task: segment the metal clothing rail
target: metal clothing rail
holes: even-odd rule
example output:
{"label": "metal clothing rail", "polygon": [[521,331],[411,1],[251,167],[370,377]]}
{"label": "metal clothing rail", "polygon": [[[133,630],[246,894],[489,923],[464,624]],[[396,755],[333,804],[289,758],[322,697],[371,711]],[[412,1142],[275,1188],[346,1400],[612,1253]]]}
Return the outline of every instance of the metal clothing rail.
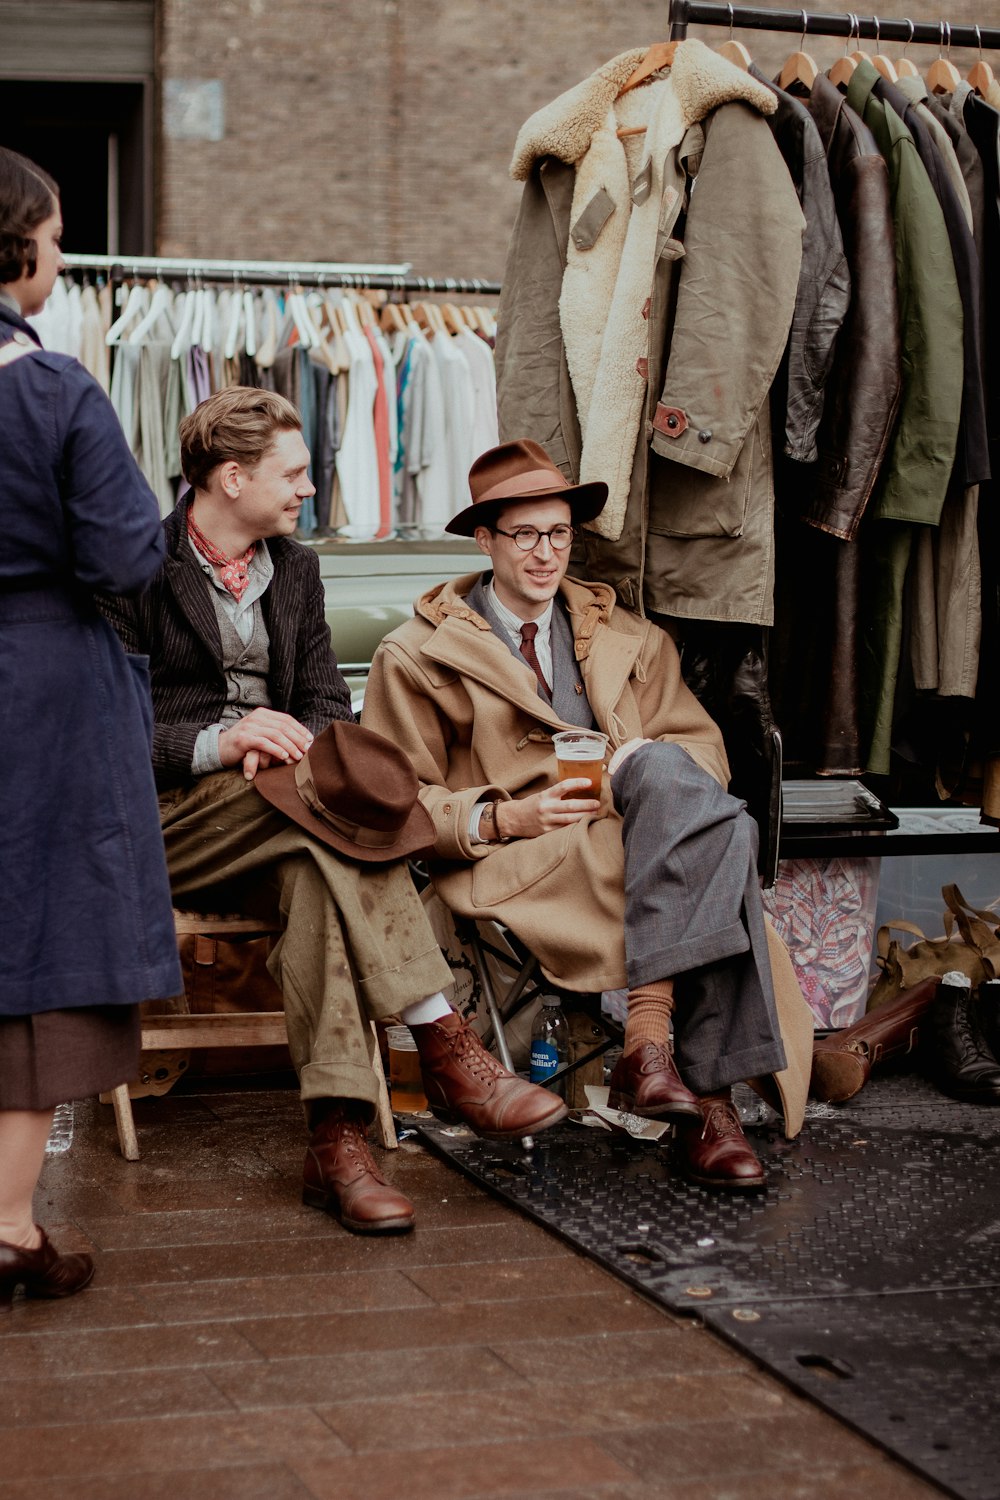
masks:
{"label": "metal clothing rail", "polygon": [[412,274],[410,263],[385,264],[296,262],[188,259],[141,256],[67,254],[64,259],[68,269],[103,270],[114,283],[136,275],[185,278],[220,284],[249,281],[255,284],[284,285],[294,282],[302,285],[370,289],[405,292],[499,295],[500,283],[483,279],[426,277]]}
{"label": "metal clothing rail", "polygon": [[950,23],[946,21],[912,21],[908,18],[883,20],[876,16],[866,17],[847,12],[838,14],[816,13],[801,9],[779,10],[715,3],[702,3],[698,0],[671,0],[669,15],[671,40],[684,39],[689,24],[804,34],[810,37],[822,35],[883,41],[888,40],[932,46],[1000,49],[1000,28]]}

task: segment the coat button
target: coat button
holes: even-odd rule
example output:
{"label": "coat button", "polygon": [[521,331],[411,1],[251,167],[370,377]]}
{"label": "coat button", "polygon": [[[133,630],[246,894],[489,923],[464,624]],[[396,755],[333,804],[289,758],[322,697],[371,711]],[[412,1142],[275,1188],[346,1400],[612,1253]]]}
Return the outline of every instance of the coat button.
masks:
{"label": "coat button", "polygon": [[452,803],[446,803],[442,805],[442,810],[444,814],[450,814],[452,810]]}
{"label": "coat button", "polygon": [[678,418],[673,414],[667,417],[667,427],[671,430],[677,429],[678,423]]}
{"label": "coat button", "polygon": [[707,443],[711,440],[712,436],[711,430],[700,430],[698,434],[699,441],[703,443]]}

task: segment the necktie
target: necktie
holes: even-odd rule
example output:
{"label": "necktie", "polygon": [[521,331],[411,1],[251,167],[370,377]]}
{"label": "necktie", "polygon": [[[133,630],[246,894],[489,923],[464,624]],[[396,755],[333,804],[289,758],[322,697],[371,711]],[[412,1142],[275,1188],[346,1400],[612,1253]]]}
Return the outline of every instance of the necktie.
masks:
{"label": "necktie", "polygon": [[534,644],[538,629],[537,623],[531,622],[522,625],[521,629],[520,652],[533,670],[540,686],[547,700],[551,702],[551,690],[543,675]]}

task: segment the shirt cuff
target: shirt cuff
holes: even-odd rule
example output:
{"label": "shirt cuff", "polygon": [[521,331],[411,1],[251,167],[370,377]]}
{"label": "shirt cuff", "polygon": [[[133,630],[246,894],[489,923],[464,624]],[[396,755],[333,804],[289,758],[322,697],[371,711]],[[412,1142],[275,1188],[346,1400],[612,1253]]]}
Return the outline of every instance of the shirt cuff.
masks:
{"label": "shirt cuff", "polygon": [[491,842],[479,837],[479,829],[482,816],[487,806],[487,802],[482,801],[473,805],[470,813],[469,824],[469,833],[470,843],[481,844]]}
{"label": "shirt cuff", "polygon": [[220,722],[204,728],[199,732],[195,741],[191,770],[193,775],[199,777],[223,770],[223,765],[219,753],[219,736],[226,726]]}

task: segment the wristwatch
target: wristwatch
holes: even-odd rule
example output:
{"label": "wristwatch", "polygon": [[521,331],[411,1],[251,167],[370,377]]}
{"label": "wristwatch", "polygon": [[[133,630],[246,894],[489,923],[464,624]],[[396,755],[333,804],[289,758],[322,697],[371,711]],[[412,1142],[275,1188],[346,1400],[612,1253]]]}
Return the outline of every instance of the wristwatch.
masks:
{"label": "wristwatch", "polygon": [[492,842],[507,843],[511,842],[511,836],[505,836],[500,833],[497,821],[497,808],[499,804],[498,799],[485,804],[479,823],[479,837],[486,842]]}

